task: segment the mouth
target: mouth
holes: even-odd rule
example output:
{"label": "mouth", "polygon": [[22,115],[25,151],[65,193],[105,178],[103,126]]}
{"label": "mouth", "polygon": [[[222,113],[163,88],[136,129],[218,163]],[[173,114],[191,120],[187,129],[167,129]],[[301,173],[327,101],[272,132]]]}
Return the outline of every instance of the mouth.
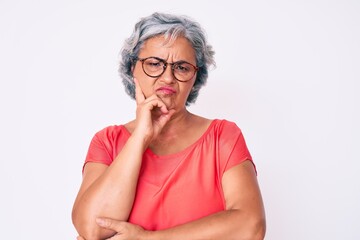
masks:
{"label": "mouth", "polygon": [[156,93],[162,95],[172,95],[176,93],[176,90],[174,88],[170,87],[165,87],[166,86],[162,87],[158,87],[160,88],[156,89]]}

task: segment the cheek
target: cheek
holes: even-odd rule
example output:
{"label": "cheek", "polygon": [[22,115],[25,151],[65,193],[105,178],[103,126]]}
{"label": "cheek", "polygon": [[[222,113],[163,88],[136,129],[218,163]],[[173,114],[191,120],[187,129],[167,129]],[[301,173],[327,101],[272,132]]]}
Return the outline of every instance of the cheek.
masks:
{"label": "cheek", "polygon": [[138,78],[144,77],[142,75],[143,72],[141,66],[138,64],[136,64],[132,69],[133,77]]}
{"label": "cheek", "polygon": [[183,98],[186,100],[190,94],[191,90],[192,90],[193,84],[190,84],[190,85],[183,89],[182,88],[182,92],[185,94],[183,94]]}
{"label": "cheek", "polygon": [[152,84],[153,80],[153,79],[147,76],[143,71],[141,65],[136,65],[133,70],[133,77],[137,79],[139,83],[141,90],[146,98],[147,98],[153,94]]}
{"label": "cheek", "polygon": [[195,76],[191,83],[189,87],[188,93],[189,95],[192,90],[194,86],[196,78],[196,76]]}
{"label": "cheek", "polygon": [[143,82],[149,83],[153,82],[154,78],[152,78],[146,75],[143,70],[141,66],[142,65],[136,65],[133,71],[133,77],[137,79],[140,83]]}

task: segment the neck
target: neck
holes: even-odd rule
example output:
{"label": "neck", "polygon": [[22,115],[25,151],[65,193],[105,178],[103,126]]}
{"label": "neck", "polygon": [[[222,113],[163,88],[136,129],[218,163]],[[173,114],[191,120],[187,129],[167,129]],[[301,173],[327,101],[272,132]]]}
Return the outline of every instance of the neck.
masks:
{"label": "neck", "polygon": [[194,115],[192,113],[188,112],[186,108],[184,108],[184,110],[174,114],[167,124],[165,125],[157,139],[164,139],[171,138],[176,136],[186,128],[189,122],[190,122]]}

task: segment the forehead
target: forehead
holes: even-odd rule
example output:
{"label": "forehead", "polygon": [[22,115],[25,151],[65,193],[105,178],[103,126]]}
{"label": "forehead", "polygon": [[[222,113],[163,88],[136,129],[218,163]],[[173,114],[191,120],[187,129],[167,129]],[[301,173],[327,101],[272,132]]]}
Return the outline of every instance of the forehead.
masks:
{"label": "forehead", "polygon": [[153,37],[145,41],[139,53],[139,57],[148,57],[152,56],[159,57],[165,59],[170,59],[178,61],[179,60],[185,60],[193,62],[195,61],[195,51],[192,45],[189,40],[184,37],[179,37],[172,41],[170,41],[162,35],[160,36]]}

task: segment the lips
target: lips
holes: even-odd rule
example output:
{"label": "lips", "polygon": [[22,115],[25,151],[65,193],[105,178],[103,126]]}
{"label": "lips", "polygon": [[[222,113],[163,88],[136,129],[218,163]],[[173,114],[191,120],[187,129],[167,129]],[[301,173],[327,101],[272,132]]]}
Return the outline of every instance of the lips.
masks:
{"label": "lips", "polygon": [[159,94],[167,95],[171,95],[176,93],[176,90],[175,89],[171,87],[164,86],[162,87],[158,87],[160,88],[156,89],[156,92]]}

